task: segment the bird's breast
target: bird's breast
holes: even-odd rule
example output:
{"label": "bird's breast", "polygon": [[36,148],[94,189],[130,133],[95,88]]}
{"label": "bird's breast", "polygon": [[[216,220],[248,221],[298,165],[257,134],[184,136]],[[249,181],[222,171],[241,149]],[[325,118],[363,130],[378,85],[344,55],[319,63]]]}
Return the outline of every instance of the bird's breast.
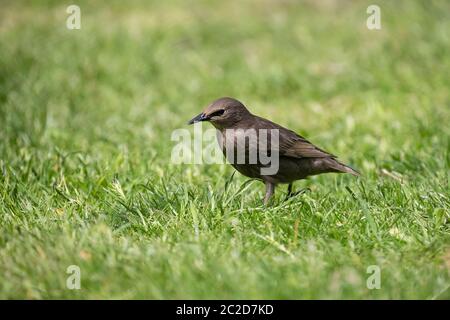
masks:
{"label": "bird's breast", "polygon": [[247,176],[255,178],[261,178],[261,169],[269,166],[273,159],[271,158],[272,154],[269,143],[265,140],[271,138],[254,129],[229,129],[219,131],[217,135],[218,143],[228,162],[240,172]]}

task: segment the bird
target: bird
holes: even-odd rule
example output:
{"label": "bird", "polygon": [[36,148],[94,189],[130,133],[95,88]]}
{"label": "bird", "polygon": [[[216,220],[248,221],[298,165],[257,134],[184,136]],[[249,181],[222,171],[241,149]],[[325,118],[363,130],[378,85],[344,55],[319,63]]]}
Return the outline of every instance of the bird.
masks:
{"label": "bird", "polygon": [[[336,156],[318,147],[297,133],[271,121],[253,114],[247,109],[245,105],[236,99],[228,97],[222,97],[212,102],[199,114],[190,120],[187,124],[193,124],[199,122],[210,122],[217,130],[217,137],[222,151],[233,167],[244,176],[265,182],[265,194],[263,202],[266,206],[274,194],[276,186],[280,184],[288,184],[288,196],[292,196],[293,181],[305,179],[310,176],[326,173],[347,173],[357,176],[361,175],[358,171],[338,160]],[[251,161],[252,151],[258,155],[261,150],[267,152],[267,156],[277,156],[278,167],[275,173],[263,174],[262,169],[267,168],[268,164],[259,156],[256,161]],[[236,161],[236,154],[243,149],[244,155],[240,161]],[[254,135],[247,135],[247,140],[239,139],[249,131]],[[260,144],[263,137],[261,132],[265,132],[265,150],[264,143]],[[270,140],[278,135],[278,141]]]}

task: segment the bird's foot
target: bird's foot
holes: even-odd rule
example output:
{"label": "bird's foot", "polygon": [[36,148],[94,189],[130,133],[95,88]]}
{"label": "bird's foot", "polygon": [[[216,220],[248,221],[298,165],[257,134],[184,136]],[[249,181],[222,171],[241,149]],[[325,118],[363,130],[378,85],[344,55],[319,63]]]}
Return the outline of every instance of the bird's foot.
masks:
{"label": "bird's foot", "polygon": [[301,189],[298,191],[294,192],[290,191],[286,196],[285,201],[286,201],[291,198],[303,194],[307,192],[311,192],[311,189],[309,188],[303,188],[305,189]]}

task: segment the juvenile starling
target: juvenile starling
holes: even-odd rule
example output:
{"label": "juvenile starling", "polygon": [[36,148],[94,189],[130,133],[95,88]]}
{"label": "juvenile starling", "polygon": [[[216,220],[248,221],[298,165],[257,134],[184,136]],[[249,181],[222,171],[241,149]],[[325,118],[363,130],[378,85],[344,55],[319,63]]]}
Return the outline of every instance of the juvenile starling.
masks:
{"label": "juvenile starling", "polygon": [[[358,172],[350,167],[338,161],[337,157],[317,147],[300,135],[273,122],[250,113],[244,105],[236,99],[225,97],[214,101],[199,114],[187,123],[191,124],[202,121],[210,121],[218,131],[218,139],[223,152],[234,168],[245,176],[263,181],[266,187],[266,193],[264,199],[266,205],[273,194],[277,184],[288,183],[288,194],[292,195],[292,183],[296,180],[304,179],[310,176],[328,172],[348,173],[358,176]],[[277,170],[268,174],[262,173],[268,166],[267,162],[261,158],[261,151],[266,152],[268,156],[277,161]],[[244,157],[238,162],[235,157],[240,151],[244,151]],[[252,152],[258,156],[256,161],[252,161]],[[255,140],[249,132],[254,134]]]}

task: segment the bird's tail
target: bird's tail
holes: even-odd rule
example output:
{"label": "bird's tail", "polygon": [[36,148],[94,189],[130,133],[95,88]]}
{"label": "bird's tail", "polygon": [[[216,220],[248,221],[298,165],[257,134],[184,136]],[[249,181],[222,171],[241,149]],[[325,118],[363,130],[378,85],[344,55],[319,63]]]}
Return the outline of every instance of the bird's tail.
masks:
{"label": "bird's tail", "polygon": [[347,165],[340,162],[335,159],[333,159],[333,162],[331,166],[334,169],[338,172],[347,173],[351,174],[355,176],[359,176],[362,175],[358,171]]}

